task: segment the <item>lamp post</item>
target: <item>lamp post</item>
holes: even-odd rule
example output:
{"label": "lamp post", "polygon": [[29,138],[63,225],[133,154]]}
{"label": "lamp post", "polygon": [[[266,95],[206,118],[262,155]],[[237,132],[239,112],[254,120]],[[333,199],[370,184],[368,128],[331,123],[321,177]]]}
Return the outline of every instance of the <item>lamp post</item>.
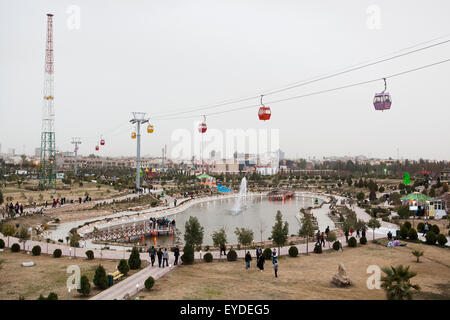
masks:
{"label": "lamp post", "polygon": [[146,118],[146,113],[140,112],[132,112],[134,118],[130,120],[131,123],[137,125],[137,143],[136,164],[136,192],[140,193],[139,192],[140,188],[140,164],[141,166],[140,159],[140,138],[141,140],[140,128],[141,124],[146,124],[149,120],[150,119]]}

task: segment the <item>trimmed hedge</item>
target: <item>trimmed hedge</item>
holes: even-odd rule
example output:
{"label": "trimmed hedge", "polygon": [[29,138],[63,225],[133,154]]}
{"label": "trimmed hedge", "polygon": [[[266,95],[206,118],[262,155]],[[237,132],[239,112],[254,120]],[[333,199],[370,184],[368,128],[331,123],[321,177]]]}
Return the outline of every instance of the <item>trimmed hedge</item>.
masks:
{"label": "trimmed hedge", "polygon": [[425,237],[426,239],[426,243],[430,245],[434,245],[435,244],[437,240],[437,238],[436,234],[432,231],[431,230],[427,232]]}
{"label": "trimmed hedge", "polygon": [[360,244],[365,245],[367,242],[367,238],[364,236],[363,235],[360,239]]}
{"label": "trimmed hedge", "polygon": [[129,271],[130,269],[127,260],[123,259],[121,259],[117,267],[118,271],[124,275],[126,275]]}
{"label": "trimmed hedge", "polygon": [[412,226],[410,222],[408,221],[407,221],[402,225],[405,226],[408,230],[411,229]]}
{"label": "trimmed hedge", "polygon": [[320,244],[316,244],[314,248],[314,253],[321,254],[322,252],[322,246]]}
{"label": "trimmed hedge", "polygon": [[421,222],[419,223],[418,223],[417,227],[417,231],[421,233],[422,233],[424,232],[425,224]]}
{"label": "trimmed hedge", "polygon": [[270,248],[266,248],[265,250],[264,248],[263,255],[264,259],[267,260],[271,260],[272,258],[272,250]]}
{"label": "trimmed hedge", "polygon": [[410,228],[408,232],[408,238],[411,240],[416,240],[418,239],[418,235],[416,230],[414,228]]}
{"label": "trimmed hedge", "polygon": [[205,253],[204,257],[203,255],[203,260],[208,263],[212,262],[213,261],[213,257],[211,253],[207,252],[209,253]]}
{"label": "trimmed hedge", "polygon": [[14,252],[19,252],[20,250],[20,245],[18,243],[14,243],[11,247],[11,251]]}
{"label": "trimmed hedge", "polygon": [[62,256],[62,252],[61,249],[55,249],[53,253],[53,257],[56,258],[60,258]]}
{"label": "trimmed hedge", "polygon": [[0,249],[4,249],[5,247],[5,243],[3,239],[0,239]]}
{"label": "trimmed hedge", "polygon": [[288,252],[290,257],[297,257],[298,255],[298,248],[294,246],[292,246],[290,247]]}
{"label": "trimmed hedge", "polygon": [[231,248],[227,254],[227,261],[236,261],[237,259],[237,254],[235,250],[232,249]]}
{"label": "trimmed hedge", "polygon": [[447,242],[448,241],[444,234],[439,234],[437,237],[437,241],[439,245],[444,246],[445,246],[445,245]]}
{"label": "trimmed hedge", "polygon": [[32,248],[32,252],[33,256],[39,256],[41,253],[41,247],[37,245]]}
{"label": "trimmed hedge", "polygon": [[192,264],[194,261],[194,250],[193,246],[189,245],[185,245],[185,246],[183,250],[183,254],[181,257],[183,264]]}
{"label": "trimmed hedge", "polygon": [[356,247],[357,245],[357,241],[355,237],[351,237],[348,242],[348,246],[351,247]]}
{"label": "trimmed hedge", "polygon": [[402,227],[401,225],[400,231],[400,235],[401,239],[405,240],[406,238],[407,240],[408,234],[409,229],[404,225]]}
{"label": "trimmed hedge", "polygon": [[147,278],[144,283],[146,289],[149,290],[154,286],[155,281],[153,277],[151,276]]}
{"label": "trimmed hedge", "polygon": [[89,250],[85,252],[86,255],[88,260],[93,260],[94,258],[94,252],[91,250]]}
{"label": "trimmed hedge", "polygon": [[335,241],[332,246],[334,250],[338,251],[340,248],[340,243],[339,241]]}
{"label": "trimmed hedge", "polygon": [[440,230],[438,226],[436,225],[432,225],[430,229],[430,230],[434,232],[436,236],[437,235],[440,234]]}

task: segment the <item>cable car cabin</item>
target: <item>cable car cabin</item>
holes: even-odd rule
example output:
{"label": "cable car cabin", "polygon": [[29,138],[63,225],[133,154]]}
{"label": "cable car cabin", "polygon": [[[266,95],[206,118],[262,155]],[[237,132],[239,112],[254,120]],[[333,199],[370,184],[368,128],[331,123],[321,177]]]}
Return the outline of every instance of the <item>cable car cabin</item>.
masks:
{"label": "cable car cabin", "polygon": [[134,139],[136,139],[136,132],[132,132],[131,134],[131,138]]}
{"label": "cable car cabin", "polygon": [[154,132],[154,128],[153,125],[148,125],[147,130],[148,133],[153,133]]}
{"label": "cable car cabin", "polygon": [[105,140],[103,139],[101,139],[100,143],[103,147],[105,144]]}
{"label": "cable car cabin", "polygon": [[269,107],[264,106],[260,107],[258,114],[260,120],[264,120],[265,121],[270,119],[271,115],[271,111],[270,107]]}
{"label": "cable car cabin", "polygon": [[206,123],[202,123],[200,124],[198,129],[200,133],[205,133],[207,131],[207,127]]}
{"label": "cable car cabin", "polygon": [[95,148],[96,151],[99,151],[99,147],[98,144]]}
{"label": "cable car cabin", "polygon": [[389,93],[385,92],[384,93],[380,93],[376,94],[375,95],[373,102],[376,111],[377,110],[389,110],[391,106],[392,101]]}

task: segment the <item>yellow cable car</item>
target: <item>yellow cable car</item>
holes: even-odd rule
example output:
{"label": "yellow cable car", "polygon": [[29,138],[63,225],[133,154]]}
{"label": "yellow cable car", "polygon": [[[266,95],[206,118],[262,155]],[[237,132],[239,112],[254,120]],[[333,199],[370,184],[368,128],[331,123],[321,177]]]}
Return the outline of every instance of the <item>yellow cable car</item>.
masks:
{"label": "yellow cable car", "polygon": [[154,131],[154,126],[150,124],[149,124],[147,128],[147,132],[149,133],[153,133]]}
{"label": "yellow cable car", "polygon": [[136,132],[132,132],[131,134],[131,138],[134,139],[136,139]]}

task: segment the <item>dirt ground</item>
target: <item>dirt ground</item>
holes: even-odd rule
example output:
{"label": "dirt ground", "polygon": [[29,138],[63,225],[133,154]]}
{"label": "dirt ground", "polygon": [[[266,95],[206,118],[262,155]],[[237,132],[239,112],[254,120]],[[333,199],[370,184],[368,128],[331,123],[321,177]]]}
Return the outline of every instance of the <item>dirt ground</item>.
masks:
{"label": "dirt ground", "polygon": [[[96,267],[100,264],[104,267],[107,273],[114,272],[118,264],[117,260],[98,259],[90,260],[82,258],[70,259],[67,257],[55,258],[47,255],[33,256],[22,252],[14,253],[7,249],[0,253],[0,300],[17,300],[21,295],[27,300],[36,300],[42,293],[46,298],[50,292],[55,292],[60,300],[67,299],[89,299],[81,297],[77,292],[72,291],[70,296],[66,287],[66,283],[69,276],[66,272],[67,267],[71,265],[78,265],[81,271],[81,275],[86,275],[90,281],[91,287],[91,291],[90,298],[101,291],[94,287],[93,280]],[[36,265],[32,267],[22,267],[21,262],[33,261]],[[148,265],[148,261],[142,261],[143,268]],[[137,272],[130,270],[128,276]]]}
{"label": "dirt ground", "polygon": [[[412,279],[412,283],[421,285],[422,292],[414,295],[414,299],[450,299],[450,253],[447,249],[420,244],[408,243],[406,247],[387,248],[381,245],[371,243],[357,248],[346,248],[343,252],[331,251],[326,251],[322,254],[316,254],[302,255],[296,258],[284,257],[279,260],[279,277],[275,279],[272,262],[267,260],[263,273],[256,269],[255,260],[252,261],[250,270],[245,271],[245,262],[241,259],[235,262],[217,261],[210,263],[198,262],[190,266],[180,266],[172,271],[172,277],[166,275],[155,282],[154,288],[150,291],[140,291],[140,299],[259,299],[311,299],[315,300],[342,299],[386,299],[383,289],[368,290],[366,282],[370,274],[366,273],[367,267],[371,265],[376,265],[382,268],[401,264],[410,266],[412,271],[417,272],[417,276]],[[337,288],[331,282],[331,278],[337,271],[339,262],[344,263],[348,275],[355,284],[349,288]],[[425,252],[420,263],[416,263],[415,257],[410,252],[417,248]]]}

